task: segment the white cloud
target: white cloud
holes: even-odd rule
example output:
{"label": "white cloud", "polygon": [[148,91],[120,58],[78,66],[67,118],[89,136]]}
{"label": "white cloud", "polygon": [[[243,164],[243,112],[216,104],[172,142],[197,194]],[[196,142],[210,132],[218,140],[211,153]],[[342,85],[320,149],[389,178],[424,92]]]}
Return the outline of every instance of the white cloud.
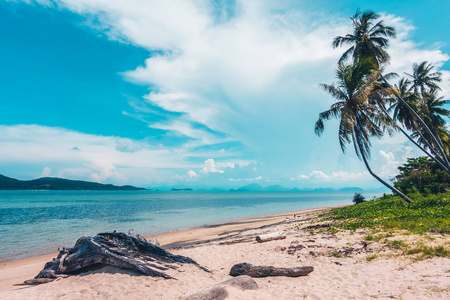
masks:
{"label": "white cloud", "polygon": [[[391,57],[390,65],[386,68],[388,72],[396,72],[402,77],[404,76],[404,72],[411,73],[413,63],[420,63],[424,61],[432,62],[436,69],[440,68],[450,58],[448,54],[442,52],[437,45],[433,45],[432,48],[427,49],[410,39],[410,35],[416,29],[409,21],[404,19],[404,18],[392,15],[384,16],[386,23],[396,28],[397,32],[397,38],[390,41],[391,46],[388,50]],[[443,91],[443,94],[448,94],[450,91],[450,72],[445,70],[441,70],[443,79],[440,85]],[[437,43],[441,41],[436,41]]]}
{"label": "white cloud", "polygon": [[[232,162],[219,162],[215,164],[217,165],[216,166],[220,168],[229,168],[234,169],[236,165],[236,163]],[[242,164],[248,165],[249,163],[250,162],[245,162]],[[242,166],[241,163],[240,166]]]}
{"label": "white cloud", "polygon": [[310,22],[308,15],[298,11],[288,10],[282,15],[276,10],[272,11],[268,2],[237,1],[235,14],[219,23],[213,12],[216,8],[208,1],[137,1],[61,0],[56,2],[59,6],[87,16],[89,20],[96,19],[90,25],[107,34],[111,39],[129,42],[150,50],[160,50],[159,55],[153,55],[145,61],[145,65],[124,74],[130,80],[156,86],[155,90],[145,97],[147,101],[168,111],[183,113],[181,119],[174,117],[163,123],[150,123],[150,127],[173,131],[200,140],[203,144],[220,143],[224,140],[211,138],[211,134],[201,129],[193,129],[189,122],[202,123],[212,130],[225,133],[229,140],[239,141],[255,151],[264,151],[259,146],[265,133],[269,133],[264,139],[274,141],[273,145],[280,145],[276,140],[291,137],[292,128],[299,128],[299,118],[286,117],[285,107],[296,114],[302,111],[303,104],[311,101],[298,95],[316,93],[318,83],[325,78],[320,75],[328,71],[326,78],[332,78],[334,62],[340,51],[331,49],[330,41],[340,31],[347,27],[338,21],[324,22]]}
{"label": "white cloud", "polygon": [[381,150],[380,152],[379,150],[379,154],[384,158],[385,162],[382,166],[380,175],[386,177],[391,177],[397,174],[398,174],[398,167],[401,163],[401,162],[397,160],[392,152],[386,152]]}
{"label": "white cloud", "polygon": [[[335,126],[329,123],[322,139],[314,137],[313,126],[319,112],[329,107],[333,100],[317,87],[319,83],[331,83],[334,79],[334,69],[338,58],[345,49],[331,49],[331,42],[335,36],[347,34],[351,29],[349,20],[311,13],[296,3],[291,4],[268,1],[237,1],[235,11],[226,18],[217,18],[213,1],[157,1],[56,0],[39,2],[75,12],[86,17],[89,26],[106,34],[110,39],[132,44],[154,52],[140,67],[123,74],[130,81],[151,85],[152,89],[139,104],[134,103],[130,109],[150,104],[172,113],[165,121],[152,122],[142,109],[139,119],[147,122],[148,126],[189,138],[189,142],[177,147],[153,147],[128,139],[79,135],[80,139],[63,145],[72,149],[75,145],[82,151],[69,157],[63,152],[49,151],[56,160],[82,161],[96,178],[130,178],[130,173],[118,167],[122,165],[139,169],[180,168],[184,171],[203,167],[200,163],[187,162],[193,157],[224,159],[216,164],[213,159],[208,159],[199,174],[221,174],[238,160],[261,162],[252,168],[263,176],[280,173],[304,164],[306,170],[313,170],[310,175],[300,175],[297,179],[309,180],[358,179],[366,172],[361,162],[350,164],[339,153]],[[437,48],[429,49],[410,40],[410,34],[415,28],[407,21],[398,16],[386,15],[386,23],[397,27],[398,38],[392,41],[389,50],[392,60],[388,70],[401,74],[410,71],[412,63],[427,60],[440,67],[450,58]],[[402,147],[404,138],[373,141],[374,148],[382,142],[387,154]],[[222,151],[201,148],[201,147],[236,141],[242,145],[242,149]],[[450,72],[444,71],[443,91],[450,91]],[[391,160],[390,166],[383,169],[383,174],[391,174],[395,163]],[[36,151],[47,149],[45,144],[35,141]],[[9,157],[29,156],[20,149],[17,154],[9,153]],[[150,179],[161,180],[156,172],[151,172]],[[101,145],[96,147],[92,140],[99,140]],[[72,167],[74,173],[80,172],[78,168]],[[105,151],[104,157],[100,157],[101,151]],[[342,169],[347,171],[330,172]]]}
{"label": "white cloud", "polygon": [[[80,14],[84,14],[97,19],[96,26],[112,39],[126,41],[150,50],[161,50],[160,54],[149,57],[143,66],[125,73],[130,80],[153,85],[158,88],[145,97],[147,101],[168,111],[183,113],[182,119],[173,118],[165,123],[150,124],[151,127],[178,132],[207,144],[224,142],[202,129],[193,129],[189,122],[198,122],[213,130],[223,132],[232,140],[240,141],[262,156],[269,152],[276,159],[284,146],[280,141],[288,142],[291,149],[298,149],[301,144],[297,141],[311,139],[312,132],[302,132],[297,130],[307,120],[313,124],[314,118],[304,106],[314,103],[313,99],[325,99],[324,93],[318,88],[318,83],[333,79],[335,61],[345,49],[332,49],[330,45],[333,37],[347,33],[351,30],[348,20],[308,14],[300,7],[285,5],[282,10],[267,1],[238,1],[233,14],[227,19],[217,20],[213,12],[219,8],[207,1],[133,1],[71,0],[59,0],[59,5]],[[409,70],[413,62],[428,60],[440,65],[449,58],[438,49],[421,49],[408,38],[414,27],[398,16],[386,15],[386,22],[395,26],[399,32],[398,39],[392,41],[389,50],[393,61],[388,69],[401,73]],[[315,114],[322,109],[323,104],[316,104],[310,108]],[[271,143],[271,148],[260,147],[263,142]]]}
{"label": "white cloud", "polygon": [[222,170],[217,169],[216,165],[213,159],[207,159],[204,163],[205,165],[201,170],[200,172],[205,174],[212,173],[224,173],[224,171]]}
{"label": "white cloud", "polygon": [[304,175],[299,175],[296,180],[303,180],[307,179],[316,180],[321,180],[325,182],[343,182],[359,180],[367,181],[368,177],[370,180],[370,174],[366,171],[361,172],[357,173],[340,170],[341,171],[334,171],[329,174],[319,170],[314,170],[308,176]]}
{"label": "white cloud", "polygon": [[387,153],[384,151],[380,150],[379,152],[381,156],[383,156],[386,160],[391,161],[395,159],[395,158],[392,152],[387,152]]}
{"label": "white cloud", "polygon": [[[251,178],[236,178],[238,179],[234,178],[229,178],[229,181],[233,182],[248,181],[259,181],[263,180],[263,177],[261,176],[257,176],[259,177]],[[265,179],[266,181],[270,181],[271,180]]]}
{"label": "white cloud", "polygon": [[325,174],[323,171],[319,171],[315,170],[314,171],[313,170],[309,176],[313,178],[320,179],[324,179],[329,178],[329,175]]}
{"label": "white cloud", "polygon": [[51,168],[49,167],[44,167],[44,168],[41,174],[40,173],[40,177],[49,177],[51,174]]}
{"label": "white cloud", "polygon": [[[191,156],[188,149],[181,151],[167,147],[151,146],[142,142],[118,137],[90,135],[61,128],[56,128],[34,125],[18,125],[12,126],[0,125],[0,165],[5,166],[12,164],[16,166],[28,166],[28,170],[35,166],[39,169],[34,173],[43,175],[52,173],[53,176],[65,177],[77,179],[92,179],[96,181],[109,181],[118,183],[127,182],[139,184],[145,184],[167,180],[158,174],[168,175],[161,170],[171,168],[180,168],[201,167],[198,165],[186,162],[186,157]],[[78,151],[72,151],[77,144]],[[52,170],[47,166],[52,164]]]}
{"label": "white cloud", "polygon": [[197,178],[199,176],[195,171],[191,170],[187,172],[189,173],[188,174],[189,178]]}

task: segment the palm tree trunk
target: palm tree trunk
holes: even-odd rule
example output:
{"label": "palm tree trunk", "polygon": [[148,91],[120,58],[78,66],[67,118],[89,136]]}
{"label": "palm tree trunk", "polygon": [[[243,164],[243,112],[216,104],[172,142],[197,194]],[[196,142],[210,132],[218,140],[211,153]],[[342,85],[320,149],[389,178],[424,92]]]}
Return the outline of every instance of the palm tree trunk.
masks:
{"label": "palm tree trunk", "polygon": [[[450,170],[445,167],[443,163],[440,159],[436,154],[436,157],[434,156],[430,153],[411,137],[407,132],[402,129],[400,125],[398,125],[395,121],[389,114],[383,104],[379,104],[382,110],[385,115],[395,126],[397,128],[416,146],[421,150],[429,157],[433,160],[443,169],[448,173],[450,174]],[[433,153],[435,153],[435,151],[434,150],[428,142],[428,146]],[[421,135],[424,140],[426,141],[421,133],[418,131]]]}
{"label": "palm tree trunk", "polygon": [[[426,147],[428,147],[438,161],[442,163],[440,164],[444,164],[444,162],[439,155],[438,151],[433,146],[419,129],[415,126],[414,125],[414,130],[419,134]],[[450,175],[450,169],[448,169],[445,167],[442,168]],[[445,154],[444,152],[445,157],[447,157]],[[441,145],[442,147],[442,144]]]}
{"label": "palm tree trunk", "polygon": [[[443,150],[444,148],[444,144],[443,146],[442,140],[439,135],[435,127],[433,127],[433,131],[440,145],[440,148],[441,146]],[[444,152],[445,154],[445,149]]]}
{"label": "palm tree trunk", "polygon": [[355,152],[356,150],[356,146],[358,146],[360,155],[363,159],[365,165],[370,174],[380,182],[387,187],[404,200],[408,203],[412,203],[412,201],[405,195],[397,189],[386,182],[374,173],[371,169],[366,158],[360,141],[357,135],[357,133],[354,133],[356,136],[354,140],[356,141],[355,148]]}
{"label": "palm tree trunk", "polygon": [[[411,108],[407,102],[396,92],[395,91],[395,95],[398,100],[416,117],[419,122],[430,136],[432,138],[433,142],[436,146],[440,154],[440,159],[444,162],[444,166],[445,164],[447,170],[450,170],[450,165],[447,157],[439,142],[428,126],[426,124],[420,117],[415,110]],[[393,87],[387,82],[387,81],[381,73],[380,76],[384,83],[391,88]]]}
{"label": "palm tree trunk", "polygon": [[[450,170],[445,167],[439,156],[434,156],[430,153],[417,142],[408,134],[399,126],[398,125],[399,130],[416,146],[421,150],[429,157],[433,160],[445,171],[450,175]],[[433,153],[435,153],[434,149],[430,148],[431,149]]]}

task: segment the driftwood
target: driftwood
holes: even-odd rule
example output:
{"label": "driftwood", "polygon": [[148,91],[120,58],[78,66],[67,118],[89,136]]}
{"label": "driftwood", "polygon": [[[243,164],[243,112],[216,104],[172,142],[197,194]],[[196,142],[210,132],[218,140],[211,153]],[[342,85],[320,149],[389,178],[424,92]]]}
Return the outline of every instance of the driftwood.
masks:
{"label": "driftwood", "polygon": [[282,276],[293,277],[303,276],[307,275],[315,269],[311,266],[296,267],[288,268],[284,268],[269,266],[256,266],[246,263],[240,263],[233,266],[230,271],[230,276],[248,275],[252,277]]}
{"label": "driftwood", "polygon": [[272,232],[274,233],[265,234],[256,236],[256,241],[260,243],[274,240],[285,239],[286,237],[287,236],[283,233],[285,232]]}
{"label": "driftwood", "polygon": [[74,247],[69,249],[65,248],[59,248],[60,254],[51,261],[46,263],[44,269],[33,279],[25,281],[24,284],[38,284],[48,282],[57,278],[66,277],[81,272],[97,268],[102,265],[110,265],[139,272],[154,277],[173,278],[162,271],[177,268],[176,263],[188,263],[193,264],[207,272],[211,271],[201,266],[191,259],[187,257],[178,255],[174,255],[162,248],[150,243],[143,236],[121,233],[115,231],[111,233],[100,233],[94,237],[88,237],[84,236],[78,239]]}

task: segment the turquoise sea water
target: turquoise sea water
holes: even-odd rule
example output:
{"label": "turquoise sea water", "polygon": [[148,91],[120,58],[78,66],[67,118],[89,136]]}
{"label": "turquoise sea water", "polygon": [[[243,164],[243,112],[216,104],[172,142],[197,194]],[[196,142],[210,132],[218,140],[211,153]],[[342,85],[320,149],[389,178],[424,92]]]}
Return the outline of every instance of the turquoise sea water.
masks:
{"label": "turquoise sea water", "polygon": [[[59,246],[72,247],[77,239],[84,235],[95,235],[100,232],[116,230],[125,231],[131,229],[142,235],[150,235],[252,217],[322,206],[351,203],[354,192],[161,192],[139,191],[0,191],[0,260],[12,260],[56,251]],[[365,192],[363,194],[368,200],[383,193]]]}

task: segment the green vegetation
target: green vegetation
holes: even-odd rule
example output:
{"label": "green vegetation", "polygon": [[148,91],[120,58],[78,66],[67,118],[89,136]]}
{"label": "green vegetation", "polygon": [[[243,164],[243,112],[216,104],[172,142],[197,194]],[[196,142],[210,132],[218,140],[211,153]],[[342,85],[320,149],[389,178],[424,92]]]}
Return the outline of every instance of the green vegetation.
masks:
{"label": "green vegetation", "polygon": [[360,193],[355,193],[354,197],[353,198],[353,203],[357,204],[365,202],[365,197]]}
{"label": "green vegetation", "polygon": [[[333,210],[324,215],[325,219],[334,220],[333,227],[340,229],[353,230],[362,228],[375,229],[381,229],[385,231],[395,231],[404,230],[410,233],[422,234],[429,232],[446,234],[450,233],[450,192],[445,194],[433,195],[426,197],[419,194],[412,195],[413,203],[406,203],[396,196],[390,195],[386,195],[379,199],[374,201],[369,201],[359,204]],[[365,240],[378,239],[373,235],[368,235]]]}
{"label": "green vegetation", "polygon": [[[380,15],[370,11],[362,12],[357,11],[351,19],[353,26],[353,31],[347,35],[336,37],[332,43],[333,49],[346,45],[351,46],[343,54],[339,60],[336,73],[337,82],[332,84],[321,84],[322,88],[337,101],[327,110],[319,114],[319,118],[315,125],[315,133],[320,136],[324,130],[324,121],[334,118],[339,120],[338,136],[341,149],[345,154],[347,144],[353,144],[356,154],[364,163],[370,174],[404,200],[411,204],[411,199],[403,193],[411,190],[406,186],[403,191],[389,184],[373,172],[369,164],[371,143],[370,139],[374,137],[381,138],[385,133],[392,134],[396,131],[402,132],[411,142],[425,153],[444,172],[450,175],[450,166],[448,158],[450,151],[450,134],[446,127],[445,117],[450,117],[450,111],[443,107],[448,101],[438,95],[440,88],[438,84],[441,80],[441,73],[432,71],[434,67],[427,61],[413,64],[412,74],[406,74],[407,78],[401,78],[397,86],[393,86],[386,80],[399,75],[395,74],[383,74],[385,66],[389,63],[390,56],[387,51],[389,44],[389,38],[396,38],[396,29],[385,24]],[[436,186],[437,191],[443,191],[441,186]],[[351,59],[351,64],[345,64]]]}
{"label": "green vegetation", "polygon": [[439,165],[432,160],[426,157],[420,157],[418,158],[409,158],[407,162],[398,168],[400,172],[394,179],[394,186],[404,193],[408,193],[409,194],[418,192],[424,195],[441,193],[450,188],[450,176],[439,167]]}
{"label": "green vegetation", "polygon": [[370,255],[366,257],[366,260],[370,262],[371,261],[379,257],[377,256],[379,255],[374,254],[372,255]]}
{"label": "green vegetation", "polygon": [[71,180],[59,178],[54,178],[46,177],[27,181],[19,180],[1,175],[0,176],[0,190],[129,190],[133,191],[142,190],[146,190],[145,188],[141,188],[128,185],[122,186],[117,186],[110,184],[102,184],[94,182],[81,181],[77,180]]}
{"label": "green vegetation", "polygon": [[411,249],[407,251],[407,254],[422,254],[422,256],[427,257],[437,256],[440,257],[449,257],[450,255],[450,250],[446,249],[445,247],[441,245],[435,247],[422,245],[415,248]]}
{"label": "green vegetation", "polygon": [[385,240],[385,244],[390,246],[391,248],[396,249],[400,249],[404,248],[408,246],[404,241],[400,240]]}
{"label": "green vegetation", "polygon": [[[321,215],[320,221],[327,221],[327,230],[335,232],[350,230],[351,233],[356,231],[365,233],[361,242],[366,247],[374,242],[382,247],[394,250],[385,254],[375,254],[367,256],[365,260],[370,261],[382,257],[400,255],[412,255],[413,259],[422,259],[435,256],[442,257],[450,257],[450,243],[447,238],[450,233],[450,192],[436,195],[424,196],[418,193],[408,195],[413,199],[413,203],[407,203],[397,196],[391,195],[385,195],[379,199],[341,208],[335,209]],[[329,254],[338,257],[342,253],[335,251]],[[322,228],[318,225],[312,226],[310,230]]]}

